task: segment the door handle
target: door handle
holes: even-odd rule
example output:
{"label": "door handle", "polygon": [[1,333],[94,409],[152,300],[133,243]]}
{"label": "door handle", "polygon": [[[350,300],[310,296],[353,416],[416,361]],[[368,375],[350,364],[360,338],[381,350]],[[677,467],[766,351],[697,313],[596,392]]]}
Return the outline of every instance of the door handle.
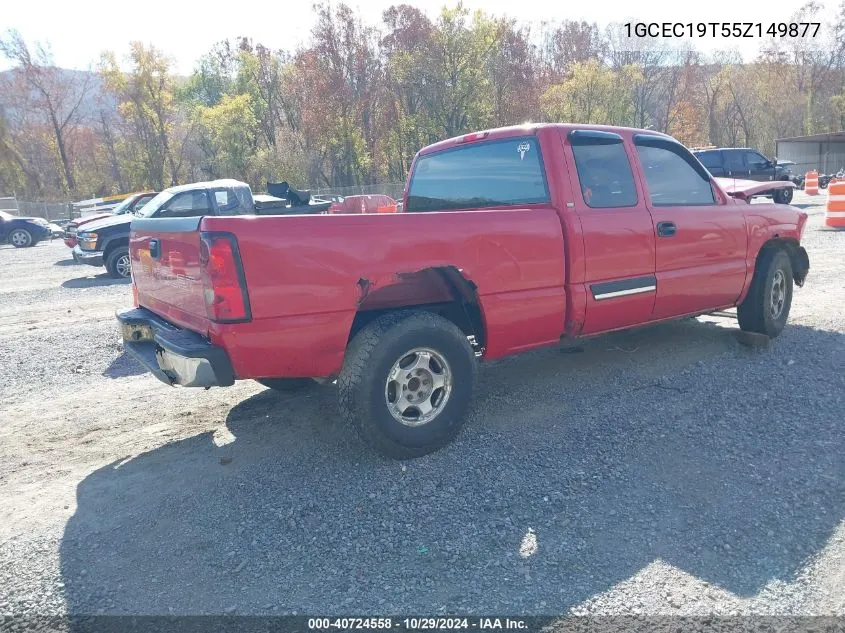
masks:
{"label": "door handle", "polygon": [[152,259],[159,259],[161,254],[160,241],[157,239],[151,239],[149,243],[149,247],[150,255]]}
{"label": "door handle", "polygon": [[663,222],[658,222],[656,226],[657,226],[657,230],[658,236],[665,237],[671,237],[675,235],[677,230],[676,225],[672,222],[665,221]]}

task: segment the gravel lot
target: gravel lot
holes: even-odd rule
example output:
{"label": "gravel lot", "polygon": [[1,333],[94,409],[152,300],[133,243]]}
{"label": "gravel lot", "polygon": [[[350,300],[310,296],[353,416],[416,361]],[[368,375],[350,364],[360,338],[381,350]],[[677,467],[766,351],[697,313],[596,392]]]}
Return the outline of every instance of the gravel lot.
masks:
{"label": "gravel lot", "polygon": [[0,249],[0,614],[282,614],[701,614],[845,614],[845,233],[821,230],[822,208],[800,193],[795,202],[812,214],[804,241],[812,262],[809,280],[795,294],[790,325],[768,350],[750,350],[735,341],[733,318],[705,317],[592,340],[579,352],[541,351],[483,366],[471,418],[455,445],[423,459],[400,463],[375,456],[337,418],[330,386],[295,395],[276,394],[251,381],[212,391],[168,389],[123,355],[113,311],[132,302],[128,284],[107,279],[102,270],[74,264],[61,240],[24,250]]}

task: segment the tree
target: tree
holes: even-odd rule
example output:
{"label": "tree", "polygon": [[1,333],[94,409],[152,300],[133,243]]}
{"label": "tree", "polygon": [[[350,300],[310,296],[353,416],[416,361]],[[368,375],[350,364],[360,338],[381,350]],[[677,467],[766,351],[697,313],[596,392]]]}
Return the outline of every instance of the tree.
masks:
{"label": "tree", "polygon": [[385,176],[391,180],[404,180],[417,149],[438,138],[437,125],[426,94],[430,87],[424,78],[433,76],[431,49],[433,45],[434,25],[422,11],[408,5],[391,7],[382,14],[387,31],[380,43],[384,64],[381,119],[384,127],[382,154],[386,163]]}
{"label": "tree", "polygon": [[224,94],[219,102],[213,106],[200,106],[194,113],[199,128],[198,133],[209,140],[207,160],[203,170],[212,178],[229,177],[257,183],[253,170],[258,149],[259,123],[255,116],[249,93],[233,96]]}
{"label": "tree", "polygon": [[442,136],[451,137],[471,130],[486,127],[491,123],[492,112],[490,76],[485,72],[492,52],[499,43],[499,32],[495,23],[479,10],[470,17],[470,11],[459,2],[454,9],[444,8],[438,18],[432,40],[432,61],[430,75],[423,77],[429,87],[426,94],[429,108],[437,120]]}
{"label": "tree", "polygon": [[179,130],[180,117],[175,100],[175,83],[170,71],[170,62],[162,53],[153,47],[147,48],[140,42],[131,42],[127,61],[132,69],[127,73],[121,70],[113,53],[104,53],[101,65],[101,74],[107,88],[119,101],[118,112],[128,124],[133,136],[133,150],[140,156],[143,167],[143,183],[160,189],[178,183],[185,133],[185,129]]}
{"label": "tree", "polygon": [[77,188],[69,141],[82,118],[81,106],[90,88],[90,75],[85,73],[81,82],[74,74],[55,67],[50,50],[38,43],[32,51],[17,30],[10,30],[4,38],[0,38],[0,51],[9,60],[16,64],[16,79],[29,89],[29,106],[39,113],[40,117],[50,128],[61,165],[64,189],[68,192],[75,193]]}
{"label": "tree", "polygon": [[544,113],[554,121],[594,124],[631,125],[635,111],[634,92],[636,84],[641,78],[641,72],[636,66],[625,66],[616,72],[606,67],[596,60],[592,59],[585,62],[577,62],[572,65],[570,77],[561,83],[552,86],[542,95],[540,103]]}

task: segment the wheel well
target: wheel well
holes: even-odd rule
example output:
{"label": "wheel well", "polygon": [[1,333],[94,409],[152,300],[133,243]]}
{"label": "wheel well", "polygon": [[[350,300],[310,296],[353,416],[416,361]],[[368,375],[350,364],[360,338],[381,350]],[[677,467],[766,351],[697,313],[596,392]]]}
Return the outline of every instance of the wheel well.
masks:
{"label": "wheel well", "polygon": [[369,280],[361,279],[358,283],[362,294],[349,336],[349,341],[369,323],[385,313],[412,308],[432,312],[454,323],[465,333],[476,351],[482,350],[486,345],[486,333],[480,304],[475,284],[469,280],[454,266],[425,268],[411,273],[399,273],[392,276],[388,284],[374,286]]}
{"label": "wheel well", "polygon": [[800,246],[797,240],[790,238],[782,238],[777,236],[764,243],[759,252],[755,264],[755,272],[764,253],[774,250],[784,250],[789,256],[793,272],[793,278],[796,284],[800,287],[803,283],[809,268],[809,263],[807,259],[806,252]]}
{"label": "wheel well", "polygon": [[107,244],[103,254],[103,261],[107,260],[110,255],[114,250],[116,248],[120,246],[124,246],[128,247],[129,242],[128,237],[124,238],[119,238],[111,241]]}

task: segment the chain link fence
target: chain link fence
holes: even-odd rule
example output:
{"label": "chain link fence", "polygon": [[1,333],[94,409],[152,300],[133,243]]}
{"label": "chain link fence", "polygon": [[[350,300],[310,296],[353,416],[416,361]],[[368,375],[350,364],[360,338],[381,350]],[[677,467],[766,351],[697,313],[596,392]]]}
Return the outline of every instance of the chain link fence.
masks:
{"label": "chain link fence", "polygon": [[29,217],[39,217],[51,221],[66,219],[71,219],[72,207],[70,203],[58,202],[36,202],[20,200],[13,196],[10,197],[0,197],[0,211],[4,211],[16,216]]}

